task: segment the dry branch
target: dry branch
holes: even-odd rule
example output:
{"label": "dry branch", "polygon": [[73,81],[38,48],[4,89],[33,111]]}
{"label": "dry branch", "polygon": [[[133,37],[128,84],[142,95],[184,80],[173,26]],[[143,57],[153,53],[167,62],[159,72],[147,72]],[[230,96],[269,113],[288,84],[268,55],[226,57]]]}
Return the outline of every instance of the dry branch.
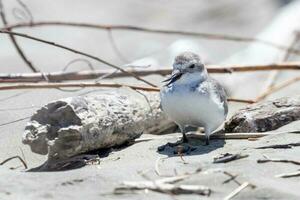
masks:
{"label": "dry branch", "polygon": [[237,175],[229,173],[231,172],[223,171],[223,175],[224,174],[230,177],[229,178],[229,179],[226,180],[221,183],[224,184],[228,183],[232,181],[236,183],[238,185],[243,185],[237,180],[235,179],[239,176]]}
{"label": "dry branch", "polygon": [[[159,92],[160,90],[159,88],[155,87],[150,87],[138,86],[122,84],[112,83],[104,83],[92,82],[94,83],[88,82],[73,82],[75,83],[70,82],[68,83],[32,83],[12,84],[0,85],[0,91],[3,90],[7,90],[28,89],[42,89],[57,88],[55,89],[64,88],[71,88],[78,87],[82,88],[91,87],[101,87],[106,88],[104,87],[113,88],[128,87],[132,89],[139,90],[148,91]],[[254,101],[253,100],[249,100],[232,98],[228,98],[227,100],[232,102],[247,103],[254,103]]]}
{"label": "dry branch", "polygon": [[[272,71],[269,75],[269,76],[266,82],[266,85],[262,93],[255,99],[259,99],[261,100],[267,96],[264,95],[266,91],[269,91],[274,85],[276,81],[277,76],[278,76],[280,71],[276,70],[277,71]],[[299,35],[298,32],[296,32],[292,41],[291,40],[290,48],[294,48],[297,43],[299,39]],[[290,55],[290,51],[288,50],[284,53],[283,57],[282,62],[287,62]]]}
{"label": "dry branch", "polygon": [[297,82],[300,81],[300,76],[293,78],[283,82],[277,85],[275,85],[271,87],[263,93],[257,97],[254,101],[256,101],[257,102],[262,100],[265,99],[265,98],[273,93],[274,93]]}
{"label": "dry branch", "polygon": [[115,65],[96,56],[80,51],[63,45],[58,44],[54,42],[49,41],[35,37],[27,35],[22,33],[18,33],[5,30],[0,30],[0,33],[11,35],[15,35],[21,37],[36,41],[60,48],[73,53],[85,56],[92,59],[107,65],[113,68],[120,70],[120,71],[129,75],[135,78],[136,79],[141,81],[153,87],[156,87],[156,85],[151,83],[148,81],[131,72],[129,72],[120,67],[119,67]]}
{"label": "dry branch", "polygon": [[[9,34],[9,37],[15,48],[17,52],[20,56],[22,59],[30,69],[34,72],[38,72],[39,70],[36,69],[33,65],[28,59],[23,51],[17,42],[17,41],[13,34]],[[0,16],[2,21],[5,27],[8,23],[6,18],[3,5],[2,0],[0,0]],[[10,31],[13,29],[9,28],[5,28],[4,30]]]}
{"label": "dry branch", "polygon": [[180,175],[182,176],[177,176],[173,177],[160,179],[152,181],[141,181],[137,182],[131,181],[126,181],[122,182],[122,185],[116,188],[114,192],[117,194],[121,194],[125,191],[146,190],[146,189],[158,192],[177,195],[178,194],[196,194],[208,196],[211,194],[211,189],[205,186],[199,185],[189,185],[173,184],[179,181],[183,180],[189,177],[189,175]]}
{"label": "dry branch", "polygon": [[234,197],[244,189],[249,186],[253,187],[252,188],[256,187],[254,186],[248,182],[245,182],[242,184],[228,195],[228,196],[225,197],[224,200],[229,200],[233,198]]}
{"label": "dry branch", "polygon": [[4,165],[6,163],[11,160],[16,159],[20,160],[20,161],[23,165],[26,170],[28,167],[25,161],[19,156],[14,156],[9,158],[8,158],[1,162],[0,165]]}
{"label": "dry branch", "polygon": [[[62,71],[47,73],[24,73],[8,74],[4,73],[0,74],[0,83],[13,82],[36,82],[45,81],[45,77],[47,77],[47,81],[54,82],[74,80],[96,79],[103,76],[108,75],[108,77],[113,78],[125,77],[132,76],[127,73],[121,72],[120,71],[116,72],[111,70],[87,70],[83,71],[68,72]],[[273,70],[300,70],[300,63],[296,62],[291,63],[289,62],[283,62],[285,63],[270,64],[266,65],[248,66],[239,65],[223,66],[208,65],[207,68],[209,73],[221,73],[244,72],[264,71]],[[162,68],[158,69],[143,69],[135,70],[129,69],[125,71],[133,73],[138,76],[157,75],[170,75],[173,69],[170,68]]]}
{"label": "dry branch", "polygon": [[[220,140],[227,139],[244,139],[255,138],[259,138],[271,135],[278,134],[300,132],[300,131],[293,131],[289,132],[273,132],[255,133],[227,133],[221,134],[217,133],[210,136],[210,139],[214,140],[215,139],[222,139]],[[170,139],[177,138],[181,138],[181,136],[154,136],[156,137],[138,138],[134,141],[137,143],[140,142],[144,142],[154,140]],[[194,133],[192,132],[193,133],[188,133],[187,137],[189,138],[193,138],[197,139],[204,140],[206,139],[205,134]]]}
{"label": "dry branch", "polygon": [[218,155],[218,156],[213,158],[213,163],[225,163],[236,160],[248,157],[249,155],[236,154],[226,153],[224,154]]}
{"label": "dry branch", "polygon": [[[242,132],[240,133],[232,133],[218,134],[214,134],[210,136],[210,139],[241,139],[258,138],[264,137],[266,136],[275,134],[277,134],[273,132],[255,133],[250,133],[246,132],[242,133]],[[205,140],[205,134],[192,134],[188,137],[204,140]]]}
{"label": "dry branch", "polygon": [[300,165],[300,161],[291,160],[287,159],[278,159],[264,158],[266,159],[261,159],[257,160],[257,163],[263,163],[272,162],[276,162],[289,163],[297,165]]}
{"label": "dry branch", "polygon": [[280,178],[286,178],[295,177],[299,177],[300,175],[300,170],[297,170],[299,171],[289,173],[285,173],[276,175],[275,177]]}
{"label": "dry branch", "polygon": [[73,82],[75,83],[68,82],[70,83],[30,83],[18,84],[14,84],[0,85],[0,91],[2,90],[6,90],[25,89],[31,89],[60,88],[70,88],[79,87],[83,88],[90,87],[106,87],[113,88],[128,87],[137,90],[152,91],[156,91],[156,92],[160,91],[159,88],[151,87],[136,86],[123,84],[111,83],[104,83],[92,82],[94,83],[87,82],[83,83],[79,82]]}
{"label": "dry branch", "polygon": [[216,40],[222,40],[240,42],[256,42],[264,44],[282,50],[288,51],[296,54],[300,54],[300,51],[283,45],[278,44],[265,40],[257,38],[243,37],[231,35],[219,34],[207,33],[195,32],[185,31],[167,30],[163,30],[151,28],[142,27],[126,25],[105,25],[97,24],[83,23],[69,22],[46,21],[42,22],[26,23],[21,23],[8,26],[3,28],[10,28],[10,29],[26,27],[51,26],[66,26],[91,28],[107,30],[127,30],[134,31],[151,33],[166,34],[171,35],[171,34],[188,36],[199,37],[207,39]]}
{"label": "dry branch", "polygon": [[281,144],[268,145],[266,146],[257,147],[254,149],[271,149],[269,148],[274,149],[288,149],[294,147],[300,146],[300,142],[294,142],[296,143]]}

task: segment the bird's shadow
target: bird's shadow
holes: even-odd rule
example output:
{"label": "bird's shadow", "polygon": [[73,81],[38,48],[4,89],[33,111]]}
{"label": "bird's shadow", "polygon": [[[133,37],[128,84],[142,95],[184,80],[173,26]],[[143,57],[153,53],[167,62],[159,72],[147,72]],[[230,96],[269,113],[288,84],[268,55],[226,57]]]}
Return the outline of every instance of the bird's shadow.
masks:
{"label": "bird's shadow", "polygon": [[[214,139],[209,141],[211,142],[207,145],[206,146],[205,141],[197,138],[189,138],[188,143],[183,143],[178,146],[171,146],[167,143],[161,146],[159,146],[157,151],[159,154],[166,155],[169,157],[173,157],[182,154],[186,156],[189,156],[206,154],[219,148],[223,147],[225,144],[225,140],[223,139]],[[183,151],[182,152],[178,151],[179,146]]]}

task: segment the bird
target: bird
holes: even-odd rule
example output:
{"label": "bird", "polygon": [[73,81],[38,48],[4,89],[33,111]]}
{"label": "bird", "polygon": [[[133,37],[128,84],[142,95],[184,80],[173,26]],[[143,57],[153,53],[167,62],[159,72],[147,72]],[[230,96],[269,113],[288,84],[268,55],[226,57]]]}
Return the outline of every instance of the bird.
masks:
{"label": "bird", "polygon": [[218,128],[222,125],[226,118],[228,111],[227,99],[225,89],[216,80],[209,76],[208,72],[199,55],[192,52],[183,52],[175,57],[172,73],[170,77],[163,81],[165,84],[161,89],[160,93],[161,103],[161,107],[164,113],[179,126],[182,136],[181,143],[189,143],[186,134],[187,127],[203,127],[205,131],[206,144],[209,144],[210,135]]}

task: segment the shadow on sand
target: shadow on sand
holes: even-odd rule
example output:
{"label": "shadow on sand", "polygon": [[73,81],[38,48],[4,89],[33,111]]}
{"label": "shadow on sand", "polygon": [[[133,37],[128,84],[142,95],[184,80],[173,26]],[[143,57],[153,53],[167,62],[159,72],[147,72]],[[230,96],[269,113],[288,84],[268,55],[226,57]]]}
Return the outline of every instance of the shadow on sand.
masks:
{"label": "shadow on sand", "polygon": [[177,156],[182,153],[186,156],[189,156],[206,154],[219,148],[223,147],[225,144],[225,140],[223,139],[218,139],[210,140],[210,144],[206,145],[204,140],[193,138],[189,138],[189,142],[187,143],[183,143],[179,145],[173,146],[172,143],[168,143],[164,145],[160,146],[159,146],[157,151],[159,154],[166,155],[169,157],[172,157]]}

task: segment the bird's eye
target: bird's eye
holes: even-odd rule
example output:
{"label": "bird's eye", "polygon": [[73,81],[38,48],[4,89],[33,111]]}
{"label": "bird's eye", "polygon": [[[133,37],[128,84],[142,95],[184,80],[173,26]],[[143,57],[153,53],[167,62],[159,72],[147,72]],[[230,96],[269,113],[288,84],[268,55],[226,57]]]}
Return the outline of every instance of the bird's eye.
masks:
{"label": "bird's eye", "polygon": [[195,64],[193,64],[188,67],[191,69],[195,68]]}

